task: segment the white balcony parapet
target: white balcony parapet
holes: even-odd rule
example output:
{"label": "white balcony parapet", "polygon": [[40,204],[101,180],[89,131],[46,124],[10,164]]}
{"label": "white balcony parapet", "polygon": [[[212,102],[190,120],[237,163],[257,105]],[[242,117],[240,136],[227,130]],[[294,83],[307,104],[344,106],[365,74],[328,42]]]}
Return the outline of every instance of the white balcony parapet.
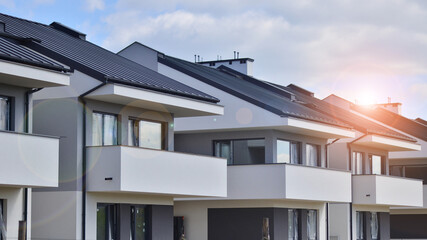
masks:
{"label": "white balcony parapet", "polygon": [[353,204],[374,205],[401,206],[423,207],[423,189],[422,180],[412,179],[392,176],[376,175],[353,175]]}
{"label": "white balcony parapet", "polygon": [[122,192],[137,193],[160,194],[170,195],[176,197],[192,197],[197,196],[222,197],[226,196],[227,190],[226,180],[227,168],[225,159],[213,157],[149,149],[136,147],[122,146],[103,146],[101,147],[87,147],[87,189],[91,192]]}
{"label": "white balcony parapet", "polygon": [[264,164],[262,165],[237,165],[228,167],[228,195],[227,199],[281,199],[300,200],[317,201],[340,202],[351,202],[351,173],[346,171],[333,170],[331,169],[288,164]]}
{"label": "white balcony parapet", "polygon": [[54,137],[4,131],[0,131],[0,185],[14,187],[58,187],[59,156],[59,139]]}

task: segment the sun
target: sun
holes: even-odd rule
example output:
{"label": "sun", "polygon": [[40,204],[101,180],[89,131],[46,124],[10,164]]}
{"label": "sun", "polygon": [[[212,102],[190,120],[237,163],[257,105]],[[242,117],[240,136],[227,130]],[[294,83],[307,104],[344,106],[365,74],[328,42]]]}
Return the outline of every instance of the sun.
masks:
{"label": "sun", "polygon": [[373,91],[369,89],[370,90],[365,90],[358,93],[357,96],[356,100],[356,104],[361,105],[371,105],[376,103],[376,100],[377,94]]}

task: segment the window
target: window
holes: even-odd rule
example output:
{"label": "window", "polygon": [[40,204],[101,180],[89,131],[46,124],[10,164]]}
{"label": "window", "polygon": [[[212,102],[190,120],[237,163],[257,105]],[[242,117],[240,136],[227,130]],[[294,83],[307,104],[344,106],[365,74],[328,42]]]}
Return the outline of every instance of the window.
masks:
{"label": "window", "polygon": [[410,178],[422,179],[424,184],[427,184],[427,166],[425,165],[415,165],[411,166],[405,166],[404,169],[404,176]]}
{"label": "window", "polygon": [[92,118],[92,136],[93,142],[91,143],[95,146],[116,145],[118,144],[118,137],[117,116],[115,115],[103,113],[93,113]]}
{"label": "window", "polygon": [[3,206],[4,208],[3,201],[4,200],[0,199],[0,240],[5,239],[6,239],[6,226],[4,217],[3,217],[4,215]]}
{"label": "window", "polygon": [[307,213],[307,234],[308,240],[316,240],[317,238],[317,210],[308,210]]}
{"label": "window", "polygon": [[301,143],[282,140],[277,140],[277,163],[284,163],[301,164],[300,155],[300,144]]}
{"label": "window", "polygon": [[6,97],[0,96],[0,130],[11,130],[11,99],[8,97]]}
{"label": "window", "polygon": [[97,240],[114,240],[119,239],[118,230],[118,205],[116,204],[98,204],[97,211]]}
{"label": "window", "polygon": [[363,153],[359,152],[352,152],[352,164],[351,168],[352,174],[363,174]]}
{"label": "window", "polygon": [[154,149],[165,149],[165,141],[166,137],[165,132],[165,124],[159,122],[147,121],[145,120],[129,119],[128,124],[128,144],[131,146],[136,146]]}
{"label": "window", "polygon": [[365,238],[365,232],[364,228],[365,224],[365,218],[364,212],[356,212],[356,240],[364,240]]}
{"label": "window", "polygon": [[370,168],[368,172],[368,173],[373,174],[379,174],[377,175],[385,174],[385,161],[384,161],[382,156],[374,155],[369,155],[369,163],[370,161],[369,168]]}
{"label": "window", "polygon": [[373,240],[378,240],[379,238],[379,228],[378,213],[376,212],[371,212],[370,215],[370,220],[371,238]]}
{"label": "window", "polygon": [[265,139],[247,139],[245,140],[228,140],[214,141],[214,150],[215,156],[220,157],[227,158],[229,165],[248,164],[265,164]]}
{"label": "window", "polygon": [[146,210],[144,206],[131,206],[131,240],[144,240],[148,239],[147,234],[147,227],[146,220],[147,222],[146,215]]}
{"label": "window", "polygon": [[311,166],[321,166],[320,159],[320,147],[317,145],[310,144],[306,144],[306,165]]}
{"label": "window", "polygon": [[300,211],[296,209],[288,209],[288,239],[291,240],[298,240],[299,238],[299,213]]}
{"label": "window", "polygon": [[390,166],[390,175],[395,176],[403,177],[405,176],[404,173],[404,167],[402,166]]}

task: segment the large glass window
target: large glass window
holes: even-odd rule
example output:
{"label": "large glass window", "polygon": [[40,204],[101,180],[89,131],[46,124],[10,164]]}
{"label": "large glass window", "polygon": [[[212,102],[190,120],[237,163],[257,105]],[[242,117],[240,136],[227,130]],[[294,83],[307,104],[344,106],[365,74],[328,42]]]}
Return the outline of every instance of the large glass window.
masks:
{"label": "large glass window", "polygon": [[4,208],[3,201],[4,200],[0,199],[0,240],[5,239],[6,239],[6,229],[4,215],[3,206]]}
{"label": "large glass window", "polygon": [[363,153],[359,152],[352,152],[352,174],[363,174]]}
{"label": "large glass window", "polygon": [[277,163],[284,163],[301,164],[300,151],[300,144],[301,143],[282,140],[277,140]]}
{"label": "large glass window", "polygon": [[128,141],[130,146],[136,146],[155,149],[165,149],[165,137],[164,124],[157,122],[147,121],[145,120],[129,119],[128,125],[129,135]]}
{"label": "large glass window", "polygon": [[307,234],[308,240],[316,240],[317,238],[317,210],[308,210],[307,213]]}
{"label": "large glass window", "polygon": [[365,219],[364,212],[356,212],[356,239],[359,240],[364,240],[365,238]]}
{"label": "large glass window", "polygon": [[311,166],[321,166],[320,157],[320,147],[317,145],[310,144],[306,144],[306,165]]}
{"label": "large glass window", "polygon": [[10,114],[11,110],[11,102],[10,98],[0,96],[0,130],[11,130],[10,124],[11,118]]}
{"label": "large glass window", "polygon": [[98,204],[97,211],[97,240],[114,240],[119,239],[118,232],[118,205],[116,204]]}
{"label": "large glass window", "polygon": [[369,159],[370,163],[369,165],[370,171],[367,171],[371,174],[379,174],[377,175],[385,174],[384,168],[385,162],[382,156],[374,155],[369,155]]}
{"label": "large glass window", "polygon": [[299,238],[299,215],[300,211],[296,209],[288,209],[288,239],[291,240],[298,240]]}
{"label": "large glass window", "polygon": [[131,206],[131,240],[144,240],[148,239],[147,236],[147,229],[146,220],[147,222],[146,215],[146,210],[144,206]]}
{"label": "large glass window", "polygon": [[426,183],[427,185],[427,166],[423,165],[414,165],[412,166],[405,166],[404,169],[404,176],[410,178],[422,179],[425,185]]}
{"label": "large glass window", "polygon": [[265,139],[246,139],[244,140],[230,140],[214,141],[215,156],[220,157],[227,158],[228,164],[232,165],[245,164],[265,164]]}
{"label": "large glass window", "polygon": [[92,144],[95,146],[114,145],[118,145],[118,127],[117,116],[115,115],[103,113],[93,113],[92,118],[92,140],[93,140]]}
{"label": "large glass window", "polygon": [[376,212],[371,212],[370,215],[370,220],[371,238],[373,240],[378,240],[379,238],[379,226],[378,213]]}

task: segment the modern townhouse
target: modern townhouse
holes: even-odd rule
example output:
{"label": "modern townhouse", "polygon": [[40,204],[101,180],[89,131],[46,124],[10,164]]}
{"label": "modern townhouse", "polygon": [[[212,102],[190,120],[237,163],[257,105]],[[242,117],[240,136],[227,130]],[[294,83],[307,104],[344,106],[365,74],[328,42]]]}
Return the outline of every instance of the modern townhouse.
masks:
{"label": "modern townhouse", "polygon": [[[226,198],[186,198],[176,199],[174,211],[176,216],[184,216],[185,236],[189,239],[208,240],[255,239],[328,239],[328,207],[327,202],[351,203],[351,173],[346,170],[338,170],[330,168],[327,155],[328,139],[355,137],[354,133],[350,126],[339,121],[332,117],[309,108],[291,93],[282,90],[245,75],[251,72],[252,59],[233,59],[201,63],[192,63],[165,55],[138,43],[134,43],[118,53],[172,78],[217,97],[225,107],[224,115],[187,118],[180,119],[175,122],[175,146],[177,150],[197,154],[201,154],[226,158],[228,162]],[[246,74],[240,74],[229,67],[234,67]],[[217,68],[212,68],[222,64],[227,65]]]}
{"label": "modern townhouse", "polygon": [[174,120],[183,117],[221,115],[224,110],[218,99],[174,80],[104,49],[85,40],[84,34],[56,22],[46,25],[1,14],[0,20],[4,22],[8,33],[21,38],[34,38],[38,41],[27,42],[25,46],[71,67],[70,86],[40,90],[35,97],[34,132],[61,136],[59,158],[59,187],[39,189],[33,193],[32,210],[32,239],[153,239],[158,240],[174,238],[174,197],[226,197],[226,160],[212,156],[204,156],[174,152]]}
{"label": "modern townhouse", "polygon": [[351,123],[358,132],[356,138],[351,140],[339,140],[332,144],[330,148],[331,163],[340,168],[351,169],[353,175],[352,204],[349,206],[331,205],[331,217],[335,216],[336,221],[342,221],[342,216],[348,214],[350,208],[351,216],[348,227],[338,227],[339,225],[331,225],[331,236],[337,236],[341,239],[346,239],[348,235],[345,229],[352,229],[352,239],[390,239],[390,212],[392,207],[404,207],[408,206],[419,207],[423,206],[423,196],[422,181],[418,179],[392,176],[390,169],[391,165],[390,156],[395,152],[404,152],[408,154],[418,153],[421,147],[417,140],[366,117],[352,110],[354,104],[334,95],[330,95],[322,101],[312,98],[312,104],[320,111],[327,111],[334,114],[346,123]]}
{"label": "modern townhouse", "polygon": [[423,179],[423,196],[424,202],[422,207],[416,208],[403,207],[390,209],[391,239],[427,239],[427,231],[426,227],[427,219],[427,127],[426,122],[421,119],[412,120],[402,116],[400,111],[401,103],[387,103],[377,105],[368,108],[364,107],[352,106],[353,111],[390,128],[397,132],[408,135],[416,140],[421,146],[421,151],[415,151],[393,152],[389,153],[389,166],[390,175],[412,178]]}
{"label": "modern townhouse", "polygon": [[39,89],[60,86],[65,86],[69,84],[68,68],[52,60],[25,47],[25,43],[39,40],[32,38],[19,37],[9,33],[7,24],[0,21],[0,240],[29,238],[31,234],[31,209],[32,189],[43,187],[58,187],[59,137],[38,135],[32,133],[33,120],[32,115],[33,93]]}

